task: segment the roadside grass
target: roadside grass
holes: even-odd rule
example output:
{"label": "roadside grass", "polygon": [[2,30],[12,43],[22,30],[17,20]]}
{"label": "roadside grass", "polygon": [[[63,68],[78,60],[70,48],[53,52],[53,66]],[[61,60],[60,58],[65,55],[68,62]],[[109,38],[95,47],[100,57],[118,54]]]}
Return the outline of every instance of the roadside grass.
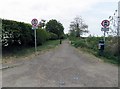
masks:
{"label": "roadside grass", "polygon": [[[33,47],[24,48],[23,46],[23,48],[17,47],[15,48],[14,48],[11,50],[7,50],[7,52],[4,52],[2,55],[3,62],[4,60],[8,60],[12,58],[12,59],[17,58],[15,59],[25,57],[31,55],[35,53],[35,48]],[[58,45],[59,45],[59,40],[48,40],[50,41],[46,41],[43,45],[39,46],[37,46],[37,52],[47,51],[48,50],[54,48]]]}
{"label": "roadside grass", "polygon": [[109,57],[106,58],[105,56],[99,56],[98,51],[96,51],[83,47],[85,48],[81,48],[79,49],[90,54],[94,55],[99,58],[103,60],[105,62],[113,64],[118,65],[118,60],[115,60],[119,58],[117,56],[116,58],[111,55],[108,55],[111,57],[107,58]]}
{"label": "roadside grass", "polygon": [[86,38],[82,39],[82,38],[71,37],[70,39],[72,46],[77,47],[75,48],[80,48],[80,50],[87,52],[94,55],[99,58],[103,60],[104,62],[108,62],[116,65],[119,65],[119,61],[118,60],[120,56],[116,56],[112,54],[109,50],[111,48],[106,47],[104,51],[104,53],[101,57],[99,54],[98,45],[98,43],[101,38],[102,37],[96,37]]}
{"label": "roadside grass", "polygon": [[58,44],[59,46],[59,40],[51,40],[53,41],[48,41],[43,44],[42,46],[38,46],[38,51],[46,50],[56,47]]}

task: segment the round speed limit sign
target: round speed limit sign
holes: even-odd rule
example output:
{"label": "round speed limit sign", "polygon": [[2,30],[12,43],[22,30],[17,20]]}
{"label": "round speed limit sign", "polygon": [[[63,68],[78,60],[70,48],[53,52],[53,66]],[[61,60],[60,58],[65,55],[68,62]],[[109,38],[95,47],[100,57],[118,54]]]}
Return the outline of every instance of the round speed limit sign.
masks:
{"label": "round speed limit sign", "polygon": [[31,23],[33,26],[37,26],[38,22],[39,21],[35,18],[33,19],[32,19]]}

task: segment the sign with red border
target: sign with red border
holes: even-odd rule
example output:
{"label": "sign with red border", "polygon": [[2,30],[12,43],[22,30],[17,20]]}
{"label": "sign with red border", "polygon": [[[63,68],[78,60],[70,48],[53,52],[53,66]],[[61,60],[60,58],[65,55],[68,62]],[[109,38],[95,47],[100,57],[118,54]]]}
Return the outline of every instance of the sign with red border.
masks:
{"label": "sign with red border", "polygon": [[108,20],[103,20],[101,24],[104,28],[108,27],[110,25],[110,21]]}
{"label": "sign with red border", "polygon": [[34,20],[33,18],[31,22],[32,26],[37,26],[38,25],[38,21],[35,17]]}

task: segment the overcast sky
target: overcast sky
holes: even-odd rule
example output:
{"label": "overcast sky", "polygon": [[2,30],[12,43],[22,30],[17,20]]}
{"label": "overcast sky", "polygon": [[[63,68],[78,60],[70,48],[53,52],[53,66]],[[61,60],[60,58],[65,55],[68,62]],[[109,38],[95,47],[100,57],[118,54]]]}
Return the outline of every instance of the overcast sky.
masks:
{"label": "overcast sky", "polygon": [[2,0],[0,3],[0,18],[13,20],[30,23],[33,18],[37,18],[40,22],[41,19],[44,19],[48,21],[51,19],[55,19],[61,22],[63,25],[65,29],[64,33],[65,32],[66,34],[69,30],[69,26],[71,21],[77,16],[82,16],[82,17],[87,25],[88,23],[89,28],[87,29],[91,32],[88,34],[97,35],[103,35],[103,34],[100,29],[101,29],[101,21],[105,19],[108,19],[108,17],[113,15],[116,9],[117,11],[118,7],[118,1],[120,0]]}

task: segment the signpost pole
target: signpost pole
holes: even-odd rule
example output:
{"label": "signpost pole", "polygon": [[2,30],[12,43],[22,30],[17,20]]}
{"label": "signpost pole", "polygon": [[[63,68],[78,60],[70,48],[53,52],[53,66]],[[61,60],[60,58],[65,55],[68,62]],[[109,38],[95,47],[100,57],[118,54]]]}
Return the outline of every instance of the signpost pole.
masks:
{"label": "signpost pole", "polygon": [[35,54],[37,51],[37,47],[36,36],[36,29],[34,29],[35,41]]}
{"label": "signpost pole", "polygon": [[104,32],[104,43],[105,41],[105,30]]}
{"label": "signpost pole", "polygon": [[105,44],[106,38],[105,40],[106,32],[109,31],[109,28],[108,28],[110,24],[110,21],[106,20],[103,20],[101,24],[103,27],[102,29],[101,27],[101,31],[105,32],[104,33],[103,40],[101,41],[99,41],[99,46],[100,44],[99,50],[99,54],[102,55],[103,55],[104,51]]}
{"label": "signpost pole", "polygon": [[34,30],[35,42],[35,55],[37,51],[37,47],[36,36],[36,31],[38,24],[38,20],[34,18],[33,20],[32,18],[31,24],[32,22],[32,27]]}

